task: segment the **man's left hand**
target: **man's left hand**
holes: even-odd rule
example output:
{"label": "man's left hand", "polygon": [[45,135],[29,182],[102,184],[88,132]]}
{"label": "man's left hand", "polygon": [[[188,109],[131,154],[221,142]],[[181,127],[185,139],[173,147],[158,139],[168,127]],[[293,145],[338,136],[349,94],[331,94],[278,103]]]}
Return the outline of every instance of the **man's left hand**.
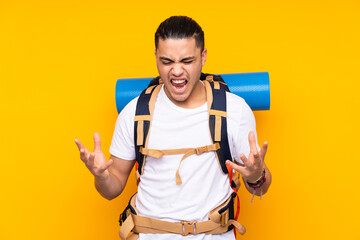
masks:
{"label": "man's left hand", "polygon": [[267,151],[268,143],[266,142],[265,141],[262,147],[259,152],[256,146],[256,142],[255,135],[253,131],[250,131],[249,134],[248,138],[250,146],[250,153],[248,158],[243,154],[240,155],[240,158],[243,162],[243,164],[237,163],[227,160],[226,163],[228,165],[232,168],[234,169],[241,174],[246,181],[251,182],[255,182],[261,177],[263,170],[265,167],[264,161],[265,155]]}

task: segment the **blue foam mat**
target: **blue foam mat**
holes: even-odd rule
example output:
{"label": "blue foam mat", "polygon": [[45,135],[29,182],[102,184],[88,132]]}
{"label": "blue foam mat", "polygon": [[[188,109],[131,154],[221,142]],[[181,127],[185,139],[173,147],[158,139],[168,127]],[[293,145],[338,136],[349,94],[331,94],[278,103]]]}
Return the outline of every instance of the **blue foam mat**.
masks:
{"label": "blue foam mat", "polygon": [[[252,110],[270,110],[270,95],[269,76],[268,72],[257,72],[255,73],[242,73],[224,74],[220,74],[224,80],[227,84],[231,92],[241,97],[245,100]],[[129,102],[134,98],[140,95],[140,94],[148,85],[153,78],[132,78],[128,79],[118,79],[116,86],[115,92],[116,102],[117,111],[120,112],[126,105]]]}

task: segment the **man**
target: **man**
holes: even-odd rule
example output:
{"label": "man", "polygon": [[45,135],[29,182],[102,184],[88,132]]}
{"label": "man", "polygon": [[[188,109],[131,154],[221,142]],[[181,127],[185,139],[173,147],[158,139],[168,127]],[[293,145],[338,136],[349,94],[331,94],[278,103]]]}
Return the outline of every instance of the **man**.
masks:
{"label": "man", "polygon": [[[206,61],[208,51],[204,47],[204,34],[200,26],[190,18],[182,16],[174,16],[167,19],[159,26],[155,35],[155,54],[157,67],[161,79],[164,83],[156,99],[148,142],[148,149],[168,149],[191,148],[208,145],[212,143],[209,131],[206,87],[200,80],[201,71]],[[140,216],[170,222],[192,221],[203,222],[207,220],[209,212],[223,203],[230,197],[233,191],[229,183],[229,177],[220,170],[219,163],[213,151],[197,155],[192,155],[181,161],[182,155],[165,155],[160,158],[147,156],[143,172],[140,178],[135,204]],[[107,162],[100,146],[100,136],[95,132],[94,137],[95,146],[93,153],[86,149],[79,140],[75,140],[80,152],[81,159],[95,177],[95,184],[96,188],[102,196],[110,200],[120,195],[124,188],[131,170],[135,164],[134,123],[135,110],[138,98],[134,98],[120,113],[116,125],[110,149],[111,157]],[[252,111],[243,99],[230,93],[226,93],[228,138],[231,152],[236,163],[227,160],[226,164],[240,173],[249,192],[258,195],[266,193],[271,182],[271,174],[264,162],[264,157],[267,150],[266,141],[260,150],[257,144],[256,137],[255,121]],[[140,233],[140,239],[185,239],[181,234],[161,233]],[[235,239],[233,231],[229,231],[219,234],[199,234],[187,237],[193,239]],[[181,184],[174,178],[177,171],[181,177]]]}

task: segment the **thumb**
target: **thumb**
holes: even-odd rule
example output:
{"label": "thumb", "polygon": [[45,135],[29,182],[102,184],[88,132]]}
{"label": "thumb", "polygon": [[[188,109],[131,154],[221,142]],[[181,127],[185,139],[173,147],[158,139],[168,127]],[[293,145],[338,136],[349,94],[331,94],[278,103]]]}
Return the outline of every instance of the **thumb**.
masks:
{"label": "thumb", "polygon": [[112,165],[113,161],[111,158],[109,161],[108,161],[100,167],[99,166],[98,173],[102,173],[106,170]]}
{"label": "thumb", "polygon": [[95,132],[94,135],[94,152],[97,151],[102,151],[101,148],[101,141],[99,133]]}
{"label": "thumb", "polygon": [[236,170],[237,172],[242,173],[243,169],[243,167],[237,164],[236,163],[229,160],[227,160],[226,163],[227,165],[231,167],[231,168]]}

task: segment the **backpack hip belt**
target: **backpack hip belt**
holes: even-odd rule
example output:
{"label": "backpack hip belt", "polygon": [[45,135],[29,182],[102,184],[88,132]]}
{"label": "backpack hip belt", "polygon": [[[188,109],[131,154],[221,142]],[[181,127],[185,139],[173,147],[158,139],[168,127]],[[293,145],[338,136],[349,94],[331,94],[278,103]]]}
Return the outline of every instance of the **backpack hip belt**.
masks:
{"label": "backpack hip belt", "polygon": [[[245,227],[234,219],[231,219],[232,212],[233,200],[237,196],[234,192],[225,202],[211,211],[208,216],[208,220],[202,222],[192,221],[170,222],[137,215],[139,214],[135,206],[136,194],[130,199],[128,206],[122,214],[120,219],[121,227],[119,233],[121,240],[130,240],[138,238],[138,233],[169,233],[180,234],[184,236],[200,234],[200,233],[207,234],[220,234],[235,228],[242,236],[246,231]],[[128,236],[131,231],[132,235]]]}

